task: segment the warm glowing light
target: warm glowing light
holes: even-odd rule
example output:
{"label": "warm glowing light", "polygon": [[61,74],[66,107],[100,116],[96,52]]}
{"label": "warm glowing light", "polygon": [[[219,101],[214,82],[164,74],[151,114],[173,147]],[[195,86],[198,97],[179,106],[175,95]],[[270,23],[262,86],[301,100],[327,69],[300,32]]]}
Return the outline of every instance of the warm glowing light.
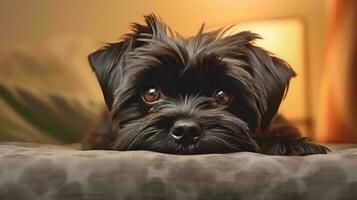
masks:
{"label": "warm glowing light", "polygon": [[[307,103],[306,96],[306,74],[304,52],[304,24],[299,18],[289,18],[287,19],[261,20],[257,21],[238,23],[239,25],[232,28],[227,34],[231,34],[247,30],[259,34],[263,39],[256,41],[256,45],[263,47],[289,63],[298,75],[297,77],[292,79],[290,83],[289,92],[282,104],[280,108],[280,113],[293,121],[298,122],[298,125],[308,119]],[[304,124],[300,128],[305,129]]]}

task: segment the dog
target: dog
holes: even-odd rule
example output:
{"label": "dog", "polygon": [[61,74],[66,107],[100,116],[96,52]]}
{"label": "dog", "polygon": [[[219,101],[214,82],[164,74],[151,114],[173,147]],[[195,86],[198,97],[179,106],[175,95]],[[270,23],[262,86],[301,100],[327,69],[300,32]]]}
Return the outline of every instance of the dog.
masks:
{"label": "dog", "polygon": [[203,25],[195,36],[186,38],[175,32],[154,14],[144,16],[145,24],[132,23],[132,32],[123,36],[119,42],[109,44],[89,55],[88,60],[99,82],[108,110],[104,121],[82,139],[83,149],[106,149],[123,151],[132,150],[147,150],[164,153],[177,154],[196,154],[225,153],[246,151],[272,155],[283,155],[298,156],[314,154],[324,154],[329,151],[326,147],[310,142],[300,134],[299,130],[277,112],[281,102],[287,92],[290,79],[296,75],[288,63],[259,47],[254,45],[254,41],[261,38],[257,34],[247,31],[225,36],[226,30],[222,29],[206,32]]}

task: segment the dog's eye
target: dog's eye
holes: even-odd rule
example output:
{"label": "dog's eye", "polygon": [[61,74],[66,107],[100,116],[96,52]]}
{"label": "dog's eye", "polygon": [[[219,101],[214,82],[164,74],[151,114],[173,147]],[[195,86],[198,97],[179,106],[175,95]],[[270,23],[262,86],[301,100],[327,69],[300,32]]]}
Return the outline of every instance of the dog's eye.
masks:
{"label": "dog's eye", "polygon": [[231,93],[226,91],[221,90],[217,90],[214,94],[214,98],[216,102],[217,103],[223,105],[229,105],[232,101],[233,97]]}
{"label": "dog's eye", "polygon": [[143,94],[143,99],[148,103],[153,103],[159,100],[161,95],[159,91],[156,87],[150,87],[146,89]]}

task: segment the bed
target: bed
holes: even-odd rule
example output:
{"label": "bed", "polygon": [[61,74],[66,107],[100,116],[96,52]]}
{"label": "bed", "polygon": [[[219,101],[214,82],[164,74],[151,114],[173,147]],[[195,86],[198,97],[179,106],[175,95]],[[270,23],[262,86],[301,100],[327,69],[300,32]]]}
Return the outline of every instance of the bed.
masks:
{"label": "bed", "polygon": [[328,145],[333,151],[326,155],[315,155],[300,157],[269,156],[247,152],[224,154],[192,155],[172,155],[146,151],[81,151],[78,144],[68,145],[51,145],[7,142],[0,144],[0,199],[28,200],[33,199],[152,199],[267,199],[275,200],[280,199],[325,199],[357,199],[357,145]]}

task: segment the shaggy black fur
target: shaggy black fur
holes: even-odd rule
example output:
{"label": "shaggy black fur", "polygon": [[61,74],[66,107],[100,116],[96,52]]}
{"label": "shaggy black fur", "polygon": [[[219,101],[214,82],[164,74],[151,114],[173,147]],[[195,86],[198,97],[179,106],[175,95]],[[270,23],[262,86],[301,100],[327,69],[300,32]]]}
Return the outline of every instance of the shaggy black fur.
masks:
{"label": "shaggy black fur", "polygon": [[[110,44],[95,52],[89,56],[90,65],[95,72],[103,92],[104,97],[109,110],[109,119],[104,122],[83,141],[84,149],[145,150],[177,154],[223,153],[231,152],[246,151],[283,155],[304,155],[320,153],[325,153],[329,150],[322,146],[311,143],[302,138],[298,130],[276,113],[287,90],[290,78],[294,77],[295,73],[287,63],[261,48],[253,45],[254,40],[260,38],[257,34],[246,31],[225,37],[225,30],[219,30],[208,32],[203,32],[203,25],[195,37],[185,38],[173,31],[158,18],[153,15],[147,15],[145,19],[146,25],[133,24],[132,32],[124,36],[119,42]],[[146,102],[142,96],[144,91],[149,88],[156,88],[160,93],[160,99],[153,103]],[[233,100],[227,105],[220,105],[215,100],[214,95],[217,90],[229,93]],[[181,131],[183,125],[184,133],[195,134],[191,139],[183,141],[174,136],[179,129]],[[92,134],[97,136],[100,131],[100,140],[93,139]],[[181,125],[177,125],[179,120]]]}

